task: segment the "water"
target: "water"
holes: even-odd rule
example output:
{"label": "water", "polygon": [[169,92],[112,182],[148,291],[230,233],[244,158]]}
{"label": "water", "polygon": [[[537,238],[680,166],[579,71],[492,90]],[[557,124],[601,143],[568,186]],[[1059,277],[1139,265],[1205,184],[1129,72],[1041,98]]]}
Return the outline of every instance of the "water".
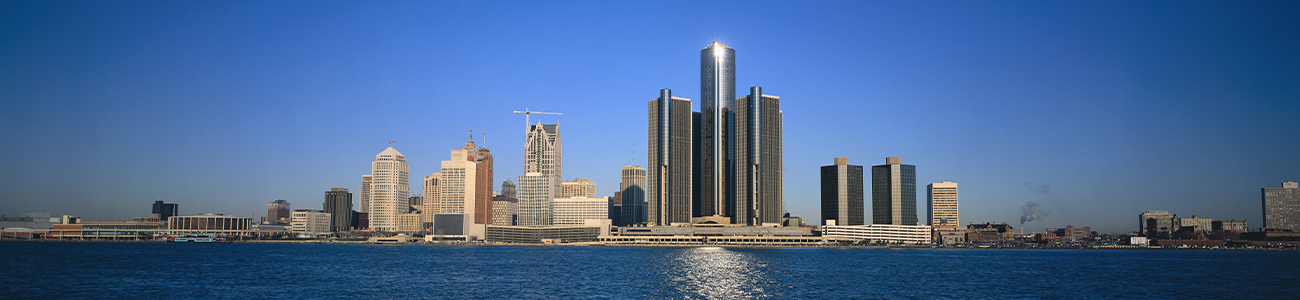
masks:
{"label": "water", "polygon": [[1186,298],[1295,299],[1300,296],[1300,252],[1248,251],[902,249],[573,247],[378,245],[210,244],[14,242],[0,242],[0,299],[41,298],[349,298],[677,298],[887,298],[891,299],[1052,298],[1058,299],[1103,298]]}

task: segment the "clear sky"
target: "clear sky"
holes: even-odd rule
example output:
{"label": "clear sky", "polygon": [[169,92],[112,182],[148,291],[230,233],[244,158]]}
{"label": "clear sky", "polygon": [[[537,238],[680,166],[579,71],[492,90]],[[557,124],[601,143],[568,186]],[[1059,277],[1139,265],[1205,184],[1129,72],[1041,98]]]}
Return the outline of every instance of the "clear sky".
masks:
{"label": "clear sky", "polygon": [[1300,6],[1294,1],[1201,2],[1173,1],[905,1],[786,2],[532,1],[472,2],[194,1],[2,1],[0,13],[0,213],[11,216],[36,211],[76,215],[88,221],[115,221],[148,214],[155,199],[178,203],[182,214],[209,212],[264,217],[267,202],[285,198],[296,208],[321,208],[325,191],[337,186],[355,191],[375,156],[392,140],[410,163],[412,193],[421,193],[420,178],[436,171],[473,129],[476,142],[494,150],[497,183],[523,174],[524,117],[510,112],[527,108],[565,113],[533,119],[561,124],[566,180],[585,177],[595,182],[600,196],[614,194],[622,164],[645,164],[647,102],[669,87],[678,96],[699,100],[699,51],[716,39],[736,49],[738,96],[754,85],[783,100],[786,210],[815,224],[820,220],[818,168],[842,156],[859,165],[879,165],[890,155],[917,166],[919,217],[925,219],[925,184],[946,180],[960,183],[961,222],[1018,222],[1027,202],[1041,203],[1042,218],[1026,224],[1028,232],[1074,224],[1112,233],[1136,231],[1138,213],[1149,210],[1249,221],[1252,228],[1261,226],[1261,189],[1300,179]]}

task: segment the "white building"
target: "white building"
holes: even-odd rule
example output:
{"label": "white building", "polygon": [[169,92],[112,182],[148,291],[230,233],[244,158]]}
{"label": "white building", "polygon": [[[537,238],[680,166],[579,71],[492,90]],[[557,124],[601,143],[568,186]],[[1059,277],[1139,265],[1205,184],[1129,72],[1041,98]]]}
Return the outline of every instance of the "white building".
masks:
{"label": "white building", "polygon": [[426,223],[426,227],[432,224],[435,215],[441,213],[441,193],[440,186],[441,172],[436,172],[424,177],[424,194],[422,214],[422,222]]}
{"label": "white building", "polygon": [[360,213],[369,213],[370,197],[370,185],[372,181],[373,177],[372,175],[362,175],[362,182],[359,189],[359,204],[358,208]]}
{"label": "white building", "polygon": [[328,235],[331,233],[330,228],[331,214],[319,210],[307,209],[300,209],[292,212],[290,231],[297,234]]}
{"label": "white building", "polygon": [[587,179],[583,178],[578,178],[574,180],[563,182],[561,186],[562,191],[560,195],[561,198],[582,197],[595,197],[596,189],[594,183]]}
{"label": "white building", "polygon": [[879,224],[871,224],[869,225],[837,226],[823,226],[823,237],[845,240],[861,241],[868,243],[893,243],[916,244],[930,244],[932,236],[931,227],[926,225],[901,225]]}
{"label": "white building", "polygon": [[553,221],[551,225],[583,225],[587,223],[587,220],[603,220],[609,218],[608,213],[609,197],[569,197],[554,199]]}
{"label": "white building", "polygon": [[[369,206],[368,220],[370,229],[377,231],[395,231],[397,227],[397,214],[409,212],[409,166],[402,154],[393,147],[389,147],[376,156],[375,160],[372,164],[372,171],[368,194]],[[363,189],[363,195],[368,193]]]}
{"label": "white building", "polygon": [[961,223],[959,219],[958,198],[958,184],[951,182],[945,181],[940,183],[932,183],[928,185],[928,198],[929,214],[928,218],[931,226],[959,226]]}
{"label": "white building", "polygon": [[542,225],[552,225],[553,200],[555,196],[558,178],[537,172],[529,172],[524,176],[518,177],[517,193],[518,199],[517,225],[523,226]]}
{"label": "white building", "polygon": [[416,213],[402,213],[397,216],[397,227],[396,231],[401,232],[421,232],[424,228],[424,224],[422,214]]}
{"label": "white building", "polygon": [[442,170],[438,185],[440,192],[440,214],[463,214],[471,217],[467,222],[472,224],[475,211],[475,203],[477,188],[477,177],[478,164],[472,160],[478,153],[471,153],[464,149],[451,150],[450,159],[442,162]]}
{"label": "white building", "polygon": [[[525,174],[535,172],[547,176],[562,178],[562,146],[558,124],[543,124],[539,121],[536,125],[530,125],[527,132],[527,139],[525,143]],[[555,188],[559,189],[559,182],[554,182]]]}

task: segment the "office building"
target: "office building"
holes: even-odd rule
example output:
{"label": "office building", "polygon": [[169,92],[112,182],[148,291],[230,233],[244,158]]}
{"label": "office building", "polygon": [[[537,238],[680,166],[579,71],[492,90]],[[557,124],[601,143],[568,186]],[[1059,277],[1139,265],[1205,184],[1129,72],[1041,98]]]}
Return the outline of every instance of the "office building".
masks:
{"label": "office building", "polygon": [[283,224],[289,224],[291,221],[291,212],[290,203],[282,199],[281,199],[268,203],[268,207],[267,222]]}
{"label": "office building", "polygon": [[439,182],[442,172],[436,172],[424,177],[424,194],[422,214],[422,221],[426,227],[432,225],[434,216],[441,213],[441,191],[439,186]]}
{"label": "office building", "polygon": [[502,183],[499,195],[502,195],[511,198],[517,198],[516,187],[515,183],[509,180],[507,180]]}
{"label": "office building", "polygon": [[958,203],[958,184],[951,182],[945,181],[938,183],[932,183],[927,186],[928,212],[929,210],[928,221],[931,226],[960,226]]}
{"label": "office building", "polygon": [[530,125],[527,132],[527,139],[525,143],[525,173],[539,173],[545,176],[556,177],[555,185],[552,189],[557,195],[560,191],[560,181],[562,177],[563,161],[563,151],[560,132],[557,124],[543,124],[539,121],[537,125]]}
{"label": "office building", "polygon": [[554,189],[558,187],[558,178],[538,172],[530,172],[523,176],[518,177],[518,208],[516,224],[521,226],[552,225],[553,209],[553,201],[557,193]]}
{"label": "office building", "polygon": [[329,235],[331,232],[331,214],[319,210],[309,209],[298,209],[293,212],[290,231],[296,234],[323,235]]}
{"label": "office building", "polygon": [[1139,215],[1139,234],[1152,238],[1158,238],[1162,235],[1166,235],[1171,234],[1180,227],[1179,220],[1176,215],[1165,211],[1148,211]]}
{"label": "office building", "polygon": [[727,209],[735,206],[734,183],[735,146],[735,50],[716,41],[701,51],[701,95],[700,99],[701,129],[700,161],[696,167],[701,168],[699,181],[700,197],[695,202],[699,210],[697,217],[713,217],[706,219],[715,223],[721,217],[732,217],[732,212]]}
{"label": "office building", "polygon": [[865,225],[864,196],[863,186],[864,182],[863,167],[859,165],[850,165],[848,158],[834,158],[834,165],[821,166],[821,211],[822,225],[833,225],[846,226]]}
{"label": "office building", "polygon": [[166,203],[161,200],[158,200],[153,203],[152,208],[152,214],[158,214],[157,218],[161,220],[166,220],[173,216],[179,215],[178,210],[178,205],[174,203]]}
{"label": "office building", "polygon": [[402,154],[393,147],[389,147],[377,155],[372,165],[372,171],[371,175],[368,219],[370,230],[385,232],[397,231],[397,215],[409,212],[409,166]]}
{"label": "office building", "polygon": [[441,214],[464,214],[470,218],[465,221],[472,223],[475,213],[478,189],[477,180],[478,165],[474,160],[477,156],[477,150],[471,151],[466,147],[461,149],[451,150],[450,159],[442,162],[441,177],[439,182],[441,209]]}
{"label": "office building", "polygon": [[167,222],[168,231],[172,234],[185,234],[192,233],[215,234],[240,235],[252,233],[250,229],[252,221],[250,218],[246,218],[231,216],[227,216],[220,214],[204,213],[197,216],[174,216],[169,218]]}
{"label": "office building", "polygon": [[1235,220],[1222,221],[1224,220],[1216,220],[1211,222],[1212,231],[1217,232],[1244,232],[1248,231],[1247,221],[1243,220],[1239,221],[1234,219]]}
{"label": "office building", "polygon": [[373,179],[373,175],[362,175],[362,182],[359,188],[359,212],[364,213],[368,213],[370,205],[370,194],[371,183]]}
{"label": "office building", "polygon": [[560,244],[567,243],[594,242],[598,241],[601,234],[601,228],[597,226],[574,225],[566,226],[516,226],[488,225],[485,230],[485,241],[496,243]]}
{"label": "office building", "polygon": [[672,96],[670,89],[661,89],[659,98],[649,100],[649,110],[648,159],[646,191],[648,222],[666,225],[677,223],[690,223],[692,215],[692,145],[691,100]]}
{"label": "office building", "polygon": [[609,198],[608,209],[608,215],[612,226],[624,226],[628,223],[622,221],[623,215],[623,210],[621,192],[619,191],[615,191],[613,196],[607,197]]}
{"label": "office building", "polygon": [[586,224],[587,220],[604,220],[609,218],[608,213],[608,197],[563,197],[554,199],[552,225],[581,225]]}
{"label": "office building", "polygon": [[518,208],[518,203],[517,199],[503,195],[493,197],[492,213],[493,217],[491,224],[500,225],[515,225],[515,220]]}
{"label": "office building", "polygon": [[613,224],[616,226],[624,226],[627,224],[642,223],[646,222],[646,215],[645,188],[647,175],[646,168],[640,166],[626,165],[622,167],[621,174],[620,190],[617,192],[620,202],[620,214],[619,223]]}
{"label": "office building", "polygon": [[1284,182],[1281,188],[1262,188],[1262,194],[1263,206],[1264,228],[1283,229],[1288,229],[1293,231],[1300,232],[1300,183],[1294,182]]}
{"label": "office building", "polygon": [[966,227],[967,241],[973,243],[987,243],[1011,241],[1015,241],[1015,231],[1014,227],[1004,222],[1000,224],[986,223],[982,224],[970,224]]}
{"label": "office building", "polygon": [[396,230],[394,231],[411,233],[423,231],[424,227],[423,216],[419,213],[408,212],[410,213],[402,213],[397,215]]}
{"label": "office building", "polygon": [[353,219],[354,229],[359,230],[370,230],[369,225],[369,220],[368,213],[356,212],[354,211],[353,215],[354,217]]}
{"label": "office building", "polygon": [[856,243],[877,243],[900,244],[927,244],[931,242],[932,236],[931,227],[926,225],[903,225],[881,224],[872,224],[868,225],[840,226],[823,226],[823,237],[852,241]]}
{"label": "office building", "polygon": [[561,192],[560,197],[566,198],[575,197],[595,197],[596,188],[594,183],[587,179],[583,178],[578,178],[571,181],[562,182],[561,187]]}
{"label": "office building", "polygon": [[734,201],[727,202],[732,224],[749,224],[757,226],[766,223],[779,224],[784,213],[783,200],[783,182],[782,113],[780,109],[780,97],[762,94],[761,87],[750,87],[750,94],[736,99],[734,142],[735,146],[734,161]]}
{"label": "office building", "polygon": [[901,164],[901,157],[887,157],[885,165],[877,165],[872,167],[872,207],[873,217],[872,224],[918,225],[916,210],[916,203],[915,166]]}
{"label": "office building", "polygon": [[1189,229],[1196,233],[1203,233],[1212,231],[1212,218],[1205,217],[1201,217],[1194,215],[1190,218],[1179,218],[1179,229],[1183,229],[1184,228]]}
{"label": "office building", "polygon": [[352,220],[352,194],[345,188],[333,188],[325,193],[324,212],[331,215],[329,231],[336,232],[348,231],[353,227]]}
{"label": "office building", "polygon": [[408,212],[415,212],[423,210],[423,195],[413,195],[408,198],[408,206],[409,204]]}

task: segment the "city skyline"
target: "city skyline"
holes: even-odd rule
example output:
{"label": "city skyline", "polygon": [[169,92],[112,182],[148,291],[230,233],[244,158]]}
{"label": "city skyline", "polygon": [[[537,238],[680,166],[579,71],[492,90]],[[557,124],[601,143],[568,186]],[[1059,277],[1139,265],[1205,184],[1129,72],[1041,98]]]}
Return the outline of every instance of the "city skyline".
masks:
{"label": "city skyline", "polygon": [[784,99],[784,209],[813,223],[819,215],[818,168],[836,156],[873,166],[887,156],[901,156],[917,167],[916,183],[961,182],[961,222],[1015,222],[1027,202],[1041,203],[1045,216],[1026,224],[1026,232],[1071,225],[1112,233],[1136,231],[1131,216],[1148,210],[1249,221],[1253,229],[1262,225],[1259,190],[1300,179],[1295,112],[1300,110],[1298,42],[1295,4],[1106,4],[1084,7],[1045,3],[1011,6],[971,3],[938,6],[875,3],[761,4],[741,8],[713,2],[703,7],[759,13],[784,12],[786,20],[770,24],[734,24],[720,20],[688,25],[646,25],[600,13],[670,15],[686,3],[661,8],[634,4],[564,7],[533,3],[506,10],[486,4],[457,4],[457,13],[442,11],[440,4],[406,3],[358,7],[343,5],[305,12],[281,6],[168,3],[141,7],[87,2],[83,11],[46,3],[3,3],[0,8],[0,96],[5,113],[3,138],[15,145],[0,152],[12,166],[0,172],[0,212],[9,216],[38,211],[110,221],[148,215],[145,207],[156,200],[179,204],[180,216],[210,212],[257,218],[270,200],[285,199],[296,208],[321,209],[322,190],[357,187],[357,176],[369,172],[368,159],[394,139],[417,179],[432,173],[470,129],[487,134],[474,141],[496,151],[495,179],[522,177],[523,139],[512,111],[528,107],[566,113],[563,117],[533,116],[533,123],[560,124],[565,130],[565,181],[587,177],[598,186],[597,196],[611,196],[619,184],[618,166],[645,163],[645,101],[663,87],[691,100],[699,95],[695,52],[715,39],[736,49],[736,87],[759,86]]}

